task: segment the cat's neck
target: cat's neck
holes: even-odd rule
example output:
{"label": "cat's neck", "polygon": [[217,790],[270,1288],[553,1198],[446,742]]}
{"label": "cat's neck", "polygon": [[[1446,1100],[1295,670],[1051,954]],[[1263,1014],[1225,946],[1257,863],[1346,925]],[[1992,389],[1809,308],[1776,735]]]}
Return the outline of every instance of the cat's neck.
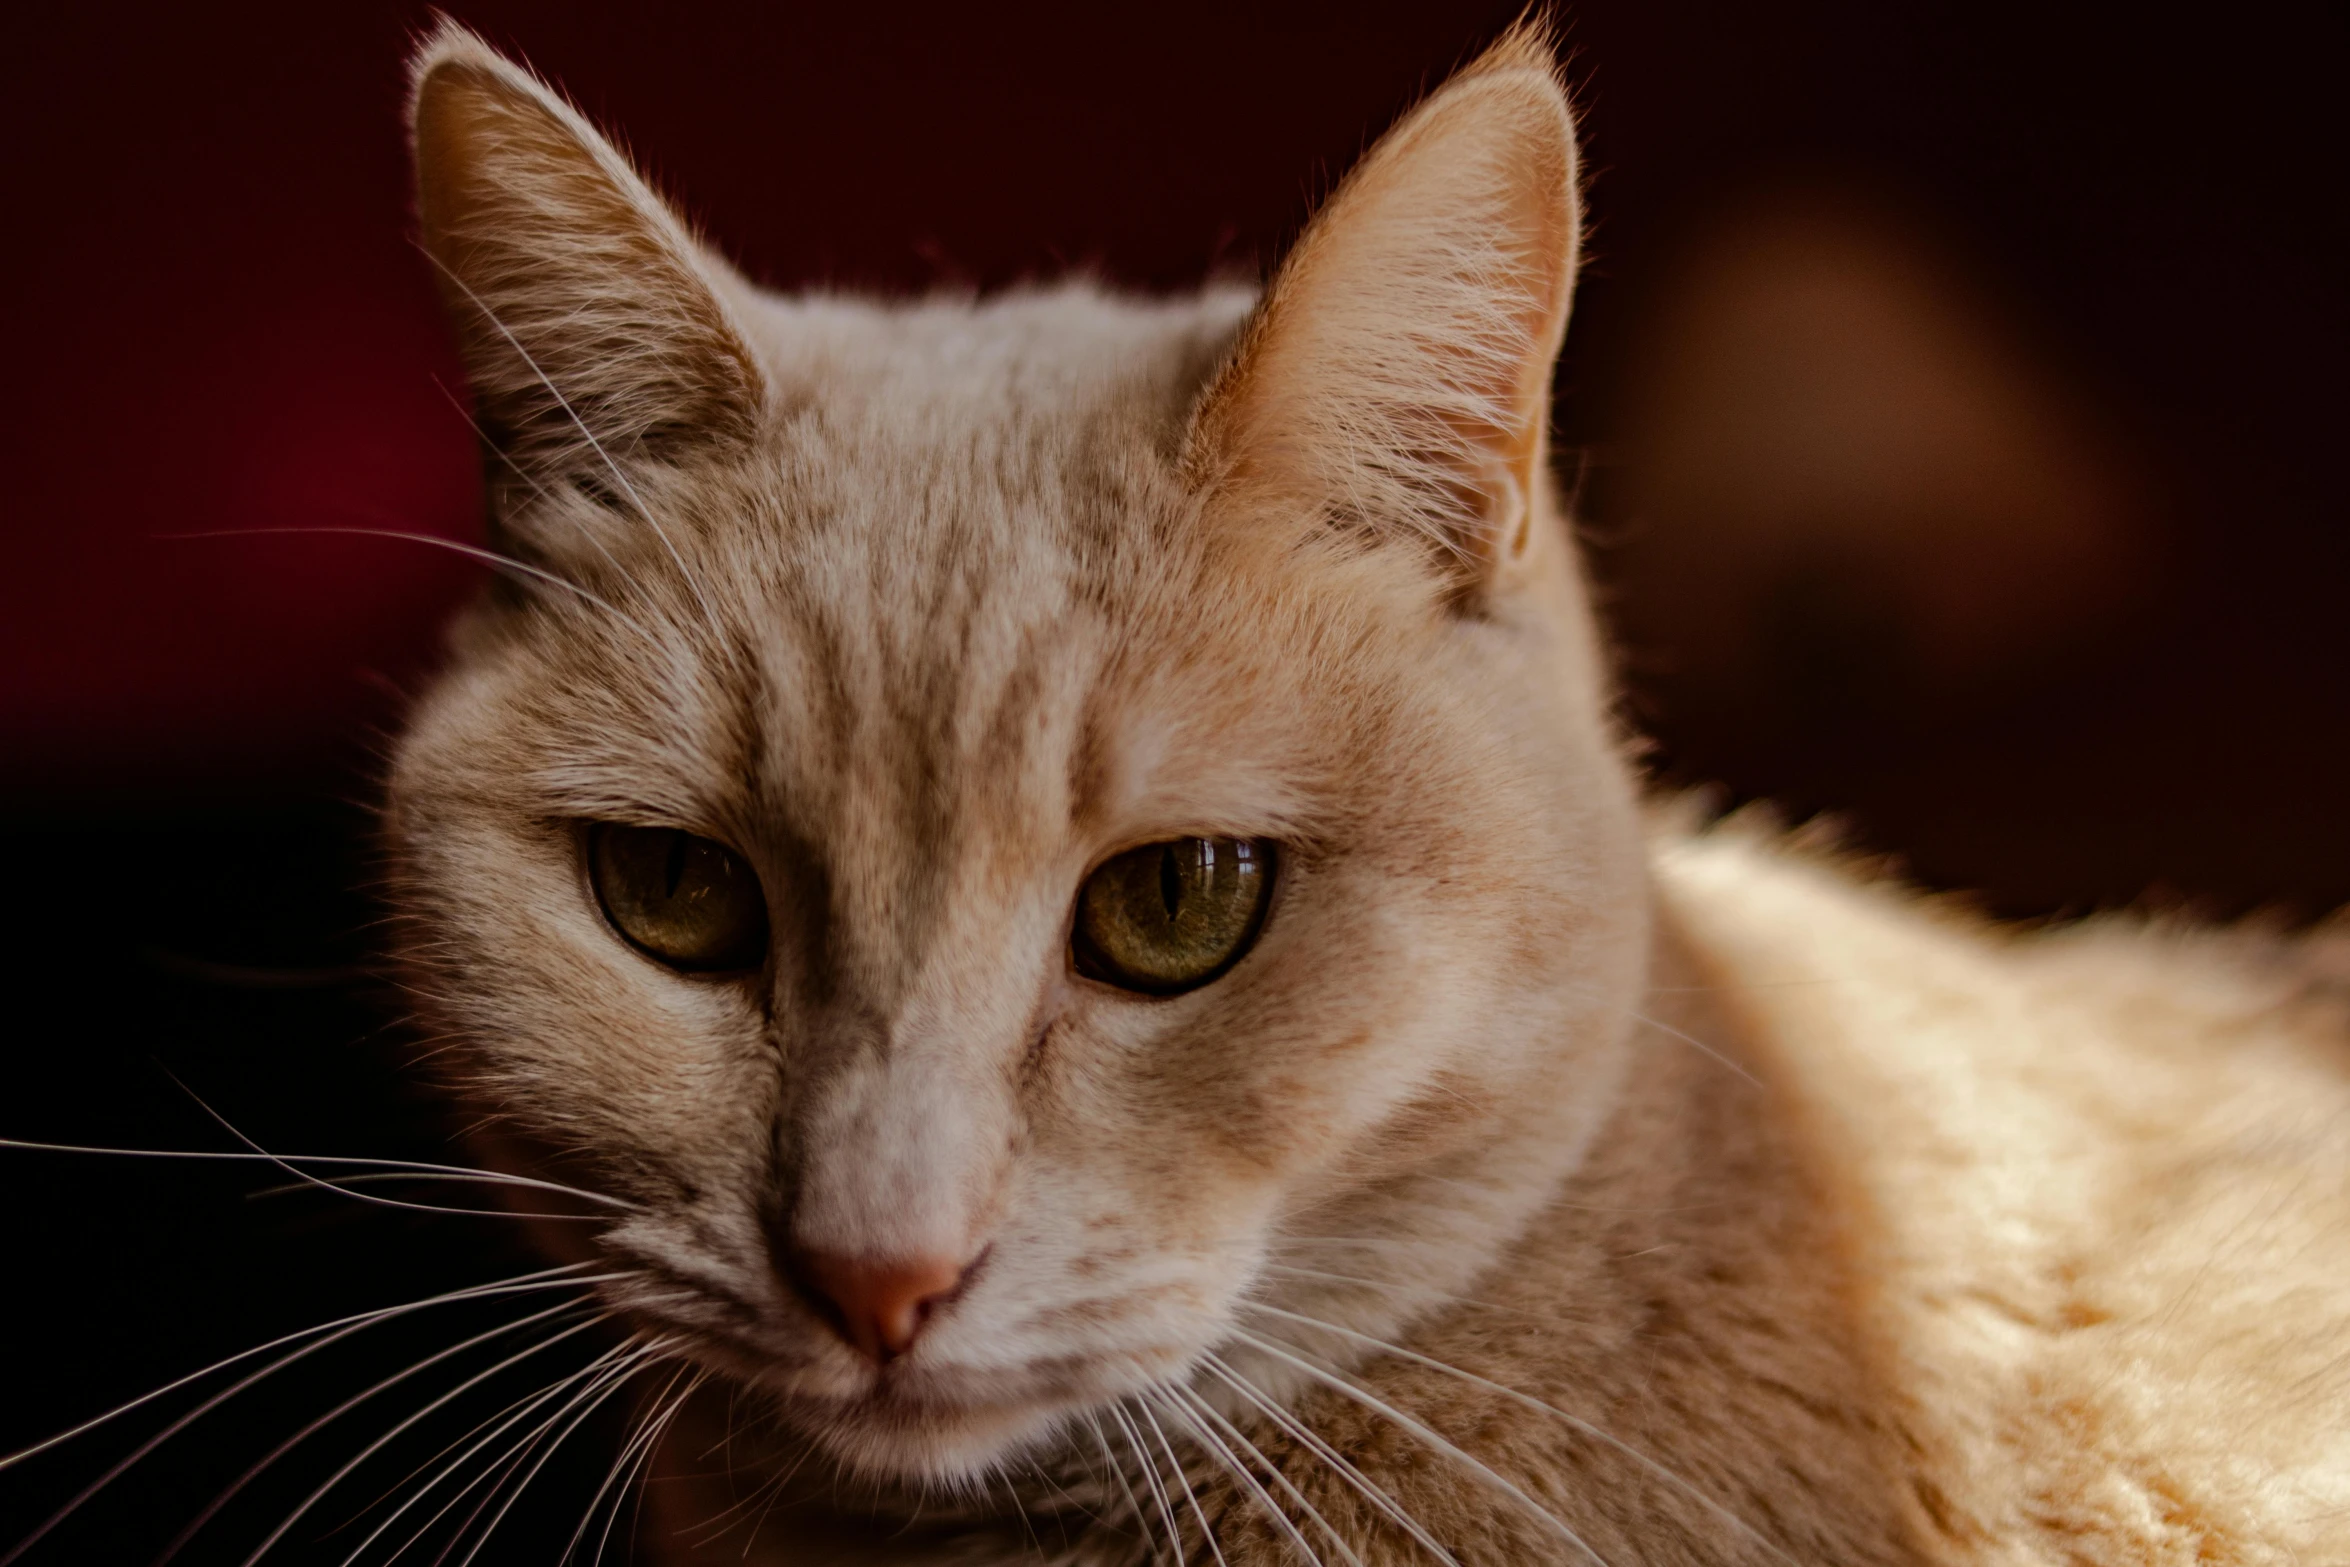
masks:
{"label": "cat's neck", "polygon": [[[1735,982],[1713,968],[1666,909],[1660,910],[1628,1074],[1607,1126],[1546,1208],[1453,1309],[1429,1316],[1399,1338],[1404,1355],[1364,1363],[1354,1380],[1434,1430],[1467,1434],[1477,1457],[1550,1510],[1549,1523],[1420,1451],[1380,1482],[1439,1536],[1467,1539],[1498,1525],[1518,1538],[1493,1560],[1592,1560],[1564,1542],[1560,1523],[1607,1562],[1682,1558],[1664,1545],[1677,1540],[1692,1561],[1911,1562],[1916,1506],[1885,1461],[1901,1444],[1856,1299],[1833,1172],[1814,1167],[1798,1113],[1770,1078],[1768,1053],[1744,1023]],[[1326,1387],[1297,1406],[1340,1452],[1393,1445],[1393,1421]],[[1302,1488],[1370,1534],[1378,1522],[1345,1487],[1324,1478]]]}

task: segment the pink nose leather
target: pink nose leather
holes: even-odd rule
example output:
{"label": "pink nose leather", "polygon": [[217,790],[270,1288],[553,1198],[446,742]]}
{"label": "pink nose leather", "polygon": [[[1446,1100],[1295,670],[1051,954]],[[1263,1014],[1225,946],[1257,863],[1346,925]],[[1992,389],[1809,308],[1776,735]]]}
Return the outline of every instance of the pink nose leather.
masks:
{"label": "pink nose leather", "polygon": [[836,1326],[852,1346],[879,1364],[906,1353],[934,1308],[953,1295],[967,1274],[966,1265],[940,1258],[865,1258],[801,1250],[793,1257],[794,1269],[806,1287],[832,1308]]}

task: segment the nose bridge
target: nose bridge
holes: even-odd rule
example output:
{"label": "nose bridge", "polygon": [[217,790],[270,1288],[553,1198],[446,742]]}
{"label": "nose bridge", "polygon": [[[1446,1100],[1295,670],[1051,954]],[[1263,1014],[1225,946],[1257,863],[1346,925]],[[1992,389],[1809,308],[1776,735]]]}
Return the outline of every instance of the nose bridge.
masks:
{"label": "nose bridge", "polygon": [[789,1218],[792,1243],[816,1251],[867,1258],[961,1256],[971,1250],[1010,1139],[1013,1106],[999,1075],[973,1071],[951,1036],[905,1037],[895,1030],[856,1048],[797,1108],[798,1177]]}
{"label": "nose bridge", "polygon": [[791,1245],[865,1259],[963,1257],[976,1247],[1017,1126],[1017,1072],[1036,1018],[1044,976],[1038,971],[1034,909],[983,833],[940,828],[932,834],[860,834],[836,847],[827,1019],[787,1047],[800,1056],[791,1093]]}
{"label": "nose bridge", "polygon": [[[990,867],[1002,857],[983,816],[964,797],[962,770],[932,757],[927,765],[869,778],[848,791],[826,825],[824,851],[828,866],[823,962],[830,993],[884,1025],[893,1038],[946,1021],[932,1016],[942,992],[970,989],[954,975],[1001,924]],[[909,752],[922,743],[919,737],[908,736]]]}

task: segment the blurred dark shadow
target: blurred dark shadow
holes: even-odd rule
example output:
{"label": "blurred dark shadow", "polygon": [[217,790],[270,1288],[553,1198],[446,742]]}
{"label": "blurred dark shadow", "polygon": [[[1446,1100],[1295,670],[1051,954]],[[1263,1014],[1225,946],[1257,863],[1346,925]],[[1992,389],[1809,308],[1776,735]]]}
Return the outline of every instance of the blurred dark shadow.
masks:
{"label": "blurred dark shadow", "polygon": [[[1594,257],[1560,376],[1559,443],[1660,778],[1842,815],[1855,841],[2018,916],[2157,900],[2313,915],[2350,900],[2349,508],[2350,286],[2338,79],[2350,56],[2339,7],[2270,5],[2167,21],[2141,8],[1593,0],[1565,15],[1590,154]],[[166,537],[328,524],[477,538],[477,464],[427,275],[408,243],[398,68],[422,5],[50,10],[15,20],[0,111],[20,188],[10,248],[8,571],[0,574],[0,820],[11,877],[9,1074],[0,1137],[231,1148],[163,1067],[273,1146],[431,1157],[450,1131],[398,1075],[398,994],[372,978],[366,814],[375,752],[474,573],[445,552],[378,540]],[[993,287],[1077,268],[1160,289],[1266,264],[1369,134],[1512,17],[1514,4],[1024,9],[493,4],[457,7],[619,129],[726,248],[775,284]],[[246,1195],[268,1174],[0,1153],[15,1358],[0,1379],[0,1451],[275,1331],[519,1267],[497,1225]],[[272,1441],[417,1351],[413,1342],[326,1365],[210,1432],[34,1561],[143,1561]],[[0,1472],[0,1549],[125,1445]],[[242,1560],[268,1519],[331,1469],[331,1440],[199,1539],[186,1560]],[[286,1541],[284,1559],[339,1561],[356,1540],[321,1529]],[[590,1485],[611,1450],[581,1438]]]}

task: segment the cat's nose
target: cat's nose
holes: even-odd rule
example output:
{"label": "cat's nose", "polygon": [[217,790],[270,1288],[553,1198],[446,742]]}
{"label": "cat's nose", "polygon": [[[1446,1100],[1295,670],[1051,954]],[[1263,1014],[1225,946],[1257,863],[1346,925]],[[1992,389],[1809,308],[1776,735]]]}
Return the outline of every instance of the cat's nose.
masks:
{"label": "cat's nose", "polygon": [[852,1346],[877,1363],[884,1363],[907,1352],[933,1311],[959,1291],[971,1272],[970,1264],[941,1257],[868,1258],[793,1247],[787,1270],[820,1307],[827,1308],[835,1327]]}

